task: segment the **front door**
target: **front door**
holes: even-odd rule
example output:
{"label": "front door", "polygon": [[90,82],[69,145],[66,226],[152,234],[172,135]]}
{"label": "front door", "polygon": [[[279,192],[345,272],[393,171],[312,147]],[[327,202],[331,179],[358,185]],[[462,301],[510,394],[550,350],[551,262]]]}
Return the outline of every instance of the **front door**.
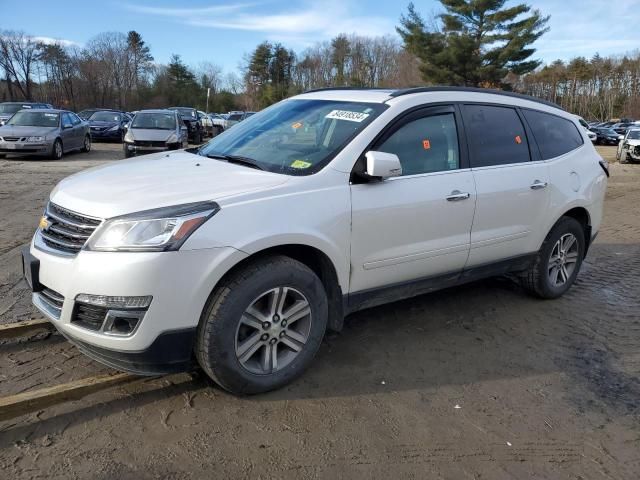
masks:
{"label": "front door", "polygon": [[402,176],[352,185],[352,224],[350,293],[410,282],[444,274],[458,275],[462,270],[469,254],[470,232],[473,219],[476,196],[472,174],[466,163],[466,156],[459,147],[459,119],[453,106],[427,108],[409,114],[394,124],[370,150],[398,154],[403,170]]}

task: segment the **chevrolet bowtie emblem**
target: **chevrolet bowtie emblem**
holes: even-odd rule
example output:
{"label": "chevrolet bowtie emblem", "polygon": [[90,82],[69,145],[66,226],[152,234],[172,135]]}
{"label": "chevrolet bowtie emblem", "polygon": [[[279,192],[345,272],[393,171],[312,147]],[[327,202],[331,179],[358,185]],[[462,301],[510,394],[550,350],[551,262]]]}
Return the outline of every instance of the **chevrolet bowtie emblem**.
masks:
{"label": "chevrolet bowtie emblem", "polygon": [[50,225],[48,219],[44,216],[43,215],[40,219],[39,224],[38,226],[40,230],[46,230],[49,226]]}

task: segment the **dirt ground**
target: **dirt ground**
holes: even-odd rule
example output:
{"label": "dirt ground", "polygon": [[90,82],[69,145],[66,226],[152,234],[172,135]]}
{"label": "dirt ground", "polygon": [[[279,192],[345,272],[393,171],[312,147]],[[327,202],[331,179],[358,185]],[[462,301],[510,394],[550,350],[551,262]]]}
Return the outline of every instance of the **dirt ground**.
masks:
{"label": "dirt ground", "polygon": [[[185,374],[141,381],[0,424],[0,479],[296,478],[579,479],[637,479],[640,475],[640,223],[640,165],[613,165],[607,196],[604,224],[574,288],[563,298],[546,302],[529,297],[507,279],[493,279],[361,312],[348,317],[343,333],[327,337],[315,362],[303,378],[283,390],[250,398],[235,398],[210,385],[204,378]],[[74,172],[121,157],[118,145],[96,145],[92,153],[69,155],[62,161],[0,160],[0,323],[39,317],[20,278],[19,251],[32,234],[49,191],[58,180]],[[0,396],[110,371],[82,355],[57,334],[41,340],[0,344]],[[602,155],[614,161],[614,147],[601,147]]]}

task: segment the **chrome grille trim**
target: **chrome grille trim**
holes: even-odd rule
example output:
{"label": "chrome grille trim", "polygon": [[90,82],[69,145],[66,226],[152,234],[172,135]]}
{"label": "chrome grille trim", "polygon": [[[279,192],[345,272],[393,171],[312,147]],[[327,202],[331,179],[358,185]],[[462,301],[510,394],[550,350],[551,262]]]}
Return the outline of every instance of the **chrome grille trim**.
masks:
{"label": "chrome grille trim", "polygon": [[60,320],[62,309],[64,302],[64,298],[62,295],[55,291],[45,287],[42,291],[32,294],[32,303],[44,314],[49,318],[53,320]]}
{"label": "chrome grille trim", "polygon": [[99,218],[83,215],[73,211],[64,208],[49,202],[45,209],[44,216],[48,220],[49,224],[45,230],[39,229],[36,233],[34,244],[37,248],[52,253],[60,255],[71,256],[75,255],[82,249],[86,242],[102,222]]}

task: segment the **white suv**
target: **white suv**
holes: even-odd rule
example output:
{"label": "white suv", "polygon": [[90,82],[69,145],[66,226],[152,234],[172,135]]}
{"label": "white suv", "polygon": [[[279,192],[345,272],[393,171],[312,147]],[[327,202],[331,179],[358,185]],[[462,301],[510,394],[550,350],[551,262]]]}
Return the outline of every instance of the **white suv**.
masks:
{"label": "white suv", "polygon": [[30,247],[23,254],[24,274],[33,290],[33,302],[77,348],[106,365],[145,375],[186,370],[198,363],[211,378],[232,393],[257,393],[280,387],[298,376],[311,362],[327,329],[338,330],[349,312],[486,277],[510,273],[521,278],[524,287],[543,299],[559,297],[571,286],[600,225],[608,171],[575,117],[551,104],[520,95],[465,88],[424,88],[392,91],[332,89],[309,92],[281,102],[251,117],[198,149],[155,154],[91,169],[66,178],[53,191]]}

